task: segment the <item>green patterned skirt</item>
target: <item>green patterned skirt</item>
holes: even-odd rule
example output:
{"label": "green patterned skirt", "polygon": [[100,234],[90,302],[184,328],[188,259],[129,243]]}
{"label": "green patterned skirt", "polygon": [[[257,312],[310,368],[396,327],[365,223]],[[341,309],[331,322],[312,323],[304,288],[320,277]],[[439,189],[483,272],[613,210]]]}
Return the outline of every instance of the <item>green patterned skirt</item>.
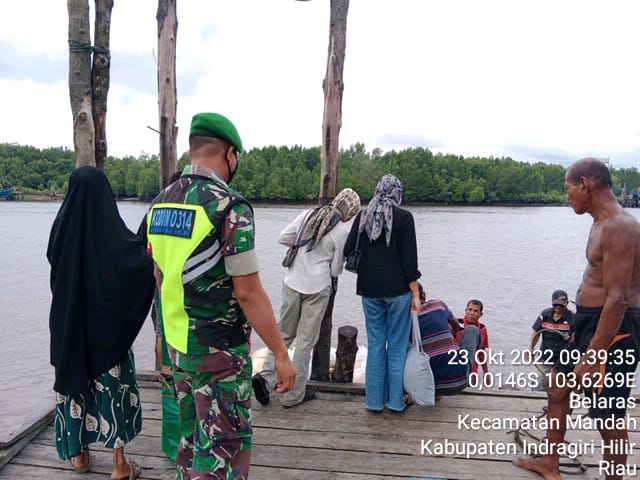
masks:
{"label": "green patterned skirt", "polygon": [[121,448],[140,432],[142,425],[142,415],[139,392],[137,384],[133,352],[130,350],[121,363],[95,378],[89,391],[84,394],[63,395],[56,392],[55,439],[57,450],[61,459],[65,460],[78,455],[86,450],[89,444],[101,442],[108,448]]}

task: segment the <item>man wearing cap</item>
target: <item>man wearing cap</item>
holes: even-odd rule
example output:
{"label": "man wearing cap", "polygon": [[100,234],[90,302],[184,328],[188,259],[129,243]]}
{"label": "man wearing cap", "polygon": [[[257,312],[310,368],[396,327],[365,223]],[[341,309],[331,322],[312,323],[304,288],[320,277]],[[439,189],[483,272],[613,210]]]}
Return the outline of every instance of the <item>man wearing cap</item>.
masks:
{"label": "man wearing cap", "polygon": [[[532,349],[535,345],[539,337],[543,337],[540,348],[543,353],[539,361],[544,362],[537,366],[543,375],[550,372],[553,366],[560,358],[560,352],[565,349],[573,333],[574,327],[574,313],[567,308],[569,300],[567,292],[563,290],[557,290],[553,292],[551,301],[552,307],[544,309],[537,318],[532,326],[534,332],[532,338]],[[541,376],[540,381],[536,390],[544,390],[544,386],[542,381],[543,377]]]}
{"label": "man wearing cap", "polygon": [[[566,434],[567,420],[572,407],[588,407],[590,417],[599,421],[596,425],[602,438],[601,449],[603,460],[598,463],[598,477],[610,479],[636,476],[635,465],[627,466],[627,456],[633,445],[628,442],[626,408],[636,405],[630,394],[638,361],[640,342],[640,224],[634,216],[621,207],[613,191],[611,173],[604,163],[594,158],[584,158],[570,166],[565,177],[568,200],[577,215],[587,213],[593,218],[586,249],[587,265],[576,296],[575,335],[569,346],[575,356],[575,363],[555,365],[548,389],[548,405],[549,427],[546,440],[549,453],[535,458],[522,457],[515,460],[517,466],[540,473],[546,479],[560,479],[559,454]],[[583,390],[586,395],[582,399],[575,391]]]}
{"label": "man wearing cap", "polygon": [[154,257],[162,307],[163,322],[170,357],[173,365],[177,397],[180,409],[179,419],[181,440],[176,459],[178,479],[207,478],[225,478],[244,479],[248,477],[252,441],[251,434],[250,400],[252,371],[249,343],[252,326],[275,354],[275,364],[278,375],[277,391],[288,391],[295,383],[295,371],[276,323],[271,303],[261,283],[255,251],[253,211],[246,199],[228,186],[238,167],[238,155],[242,150],[242,142],[234,125],[225,117],[216,113],[199,113],[192,118],[189,141],[190,165],[185,168],[180,179],[170,185],[155,198],[147,218],[147,234],[150,251]]}

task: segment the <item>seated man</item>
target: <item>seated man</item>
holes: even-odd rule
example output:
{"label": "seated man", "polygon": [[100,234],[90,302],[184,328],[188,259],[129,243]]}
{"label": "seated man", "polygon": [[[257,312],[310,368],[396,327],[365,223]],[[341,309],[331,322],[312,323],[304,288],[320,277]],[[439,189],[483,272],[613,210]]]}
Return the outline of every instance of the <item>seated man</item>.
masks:
{"label": "seated man", "polygon": [[462,325],[456,335],[456,340],[459,344],[464,331],[470,324],[478,328],[480,333],[481,341],[479,350],[483,350],[483,354],[477,355],[476,362],[473,367],[473,372],[478,372],[479,365],[483,368],[485,377],[489,373],[488,351],[489,347],[488,334],[488,329],[480,320],[483,314],[483,305],[481,301],[476,299],[468,300],[464,315]]}
{"label": "seated man", "polygon": [[434,376],[436,391],[436,395],[451,395],[461,392],[468,384],[468,377],[471,373],[476,351],[481,347],[481,336],[478,327],[474,325],[468,325],[461,337],[459,343],[454,339],[454,333],[459,328],[458,321],[443,301],[437,300],[430,300],[425,302],[425,294],[420,284],[419,289],[422,302],[422,308],[418,316],[422,343],[424,351],[430,356],[430,364]]}

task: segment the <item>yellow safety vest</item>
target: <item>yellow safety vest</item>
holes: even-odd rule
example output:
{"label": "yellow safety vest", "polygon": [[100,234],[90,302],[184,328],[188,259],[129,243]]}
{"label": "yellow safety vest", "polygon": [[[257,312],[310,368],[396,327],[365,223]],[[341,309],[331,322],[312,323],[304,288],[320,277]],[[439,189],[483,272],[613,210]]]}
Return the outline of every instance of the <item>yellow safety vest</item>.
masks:
{"label": "yellow safety vest", "polygon": [[147,216],[147,235],[152,248],[152,255],[163,275],[161,290],[163,320],[166,340],[172,347],[183,353],[187,353],[189,330],[189,317],[184,307],[184,284],[209,269],[220,260],[220,243],[218,239],[211,248],[191,259],[192,254],[201,243],[215,228],[203,207],[198,205],[171,203],[160,203],[153,206]]}

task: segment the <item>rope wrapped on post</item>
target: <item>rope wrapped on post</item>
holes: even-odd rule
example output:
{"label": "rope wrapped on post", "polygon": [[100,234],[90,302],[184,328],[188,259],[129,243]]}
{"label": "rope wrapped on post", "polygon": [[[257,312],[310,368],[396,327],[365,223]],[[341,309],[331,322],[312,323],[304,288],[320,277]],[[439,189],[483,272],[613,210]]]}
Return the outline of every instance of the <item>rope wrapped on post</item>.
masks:
{"label": "rope wrapped on post", "polygon": [[108,48],[99,47],[90,45],[91,43],[73,39],[68,39],[69,51],[75,53],[81,53],[87,51],[91,53],[99,53],[103,54],[110,55],[110,52]]}

